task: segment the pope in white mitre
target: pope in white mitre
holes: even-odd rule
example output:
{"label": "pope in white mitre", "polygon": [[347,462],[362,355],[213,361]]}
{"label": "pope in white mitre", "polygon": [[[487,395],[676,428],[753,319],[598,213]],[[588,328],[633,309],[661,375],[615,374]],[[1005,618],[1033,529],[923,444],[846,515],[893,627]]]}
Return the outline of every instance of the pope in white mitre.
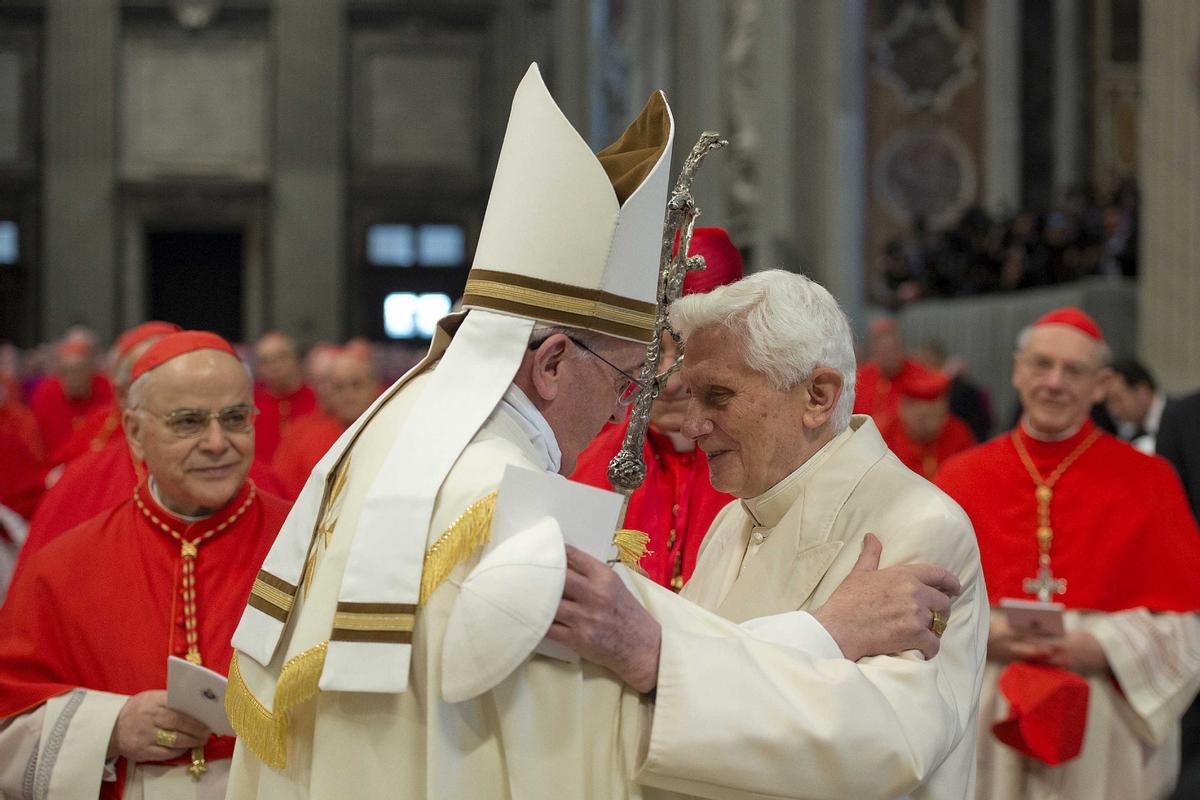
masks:
{"label": "pope in white mitre", "polygon": [[[499,542],[492,538],[492,516],[502,475],[511,466],[551,476],[571,473],[575,459],[607,419],[622,419],[655,329],[657,279],[673,132],[671,112],[658,91],[618,141],[594,155],[556,107],[534,65],[518,88],[460,314],[443,319],[426,358],[354,423],[316,466],[262,567],[234,639],[227,708],[239,738],[227,790],[229,798],[650,798],[688,778],[686,762],[660,775],[644,766],[654,701],[620,670],[533,654],[555,617],[568,575],[562,530],[551,516]],[[790,748],[808,748],[809,760],[845,729],[850,743],[870,740],[866,722],[809,720],[813,741],[776,742],[781,760],[777,774],[735,775],[700,788],[709,797],[878,797],[876,786],[917,785],[908,761],[891,761],[886,782],[851,770],[798,782]],[[717,637],[750,638],[750,631],[719,618],[617,565],[614,570],[662,626]],[[746,656],[783,676],[810,663],[801,651],[759,640]],[[761,743],[746,735],[755,702],[778,703],[746,683],[748,720],[711,732],[714,742],[761,751]]]}

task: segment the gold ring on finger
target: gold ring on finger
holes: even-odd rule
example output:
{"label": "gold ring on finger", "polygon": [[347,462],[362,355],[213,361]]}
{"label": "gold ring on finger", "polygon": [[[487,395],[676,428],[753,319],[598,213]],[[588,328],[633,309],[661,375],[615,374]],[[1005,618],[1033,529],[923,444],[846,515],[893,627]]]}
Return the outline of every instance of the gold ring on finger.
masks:
{"label": "gold ring on finger", "polygon": [[175,749],[178,737],[178,731],[158,728],[155,734],[155,740],[158,745],[170,749]]}
{"label": "gold ring on finger", "polygon": [[947,620],[938,610],[931,610],[931,616],[930,629],[936,637],[941,638],[947,626]]}

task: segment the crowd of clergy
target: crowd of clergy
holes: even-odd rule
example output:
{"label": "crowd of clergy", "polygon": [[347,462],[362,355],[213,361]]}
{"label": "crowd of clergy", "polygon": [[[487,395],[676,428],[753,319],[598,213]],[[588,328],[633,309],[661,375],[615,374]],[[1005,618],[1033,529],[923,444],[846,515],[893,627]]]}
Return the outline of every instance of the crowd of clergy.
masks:
{"label": "crowd of clergy", "polygon": [[[454,637],[461,604],[492,591],[464,554],[446,569],[408,575],[412,598],[369,584],[373,567],[334,527],[376,525],[373,476],[394,458],[387,443],[450,435],[461,414],[483,414],[466,433],[458,468],[427,450],[400,454],[413,481],[439,468],[420,529],[460,531],[483,513],[473,491],[496,483],[495,455],[608,489],[607,465],[623,444],[644,341],[609,320],[609,339],[511,316],[470,312],[454,337],[521,364],[480,412],[460,389],[438,430],[403,424],[411,409],[438,402],[439,379],[487,390],[487,358],[472,375],[440,339],[441,365],[412,379],[425,395],[385,387],[373,345],[360,340],[300,350],[287,333],[271,331],[249,346],[159,320],[125,330],[104,353],[88,330],[68,331],[43,375],[26,370],[12,347],[0,367],[0,798],[313,797],[375,785],[382,796],[551,797],[655,796],[624,791],[634,767],[644,785],[713,797],[975,797],[986,800],[1200,797],[1198,726],[1188,712],[1200,686],[1199,398],[1166,398],[1143,365],[1111,359],[1117,344],[1082,310],[1066,307],[1032,319],[1014,346],[1011,380],[1023,410],[1010,425],[993,419],[987,397],[937,342],[909,352],[895,319],[875,319],[856,355],[837,303],[812,281],[776,271],[745,278],[739,250],[721,228],[696,228],[690,246],[708,268],[687,274],[676,319],[689,356],[661,387],[643,445],[646,480],[630,499],[624,525],[649,537],[635,561],[650,589],[574,549],[541,565],[567,574],[550,636],[599,666],[579,672],[521,650],[507,666],[479,658],[442,666],[430,631],[444,632],[445,655],[483,652]],[[941,563],[915,634],[884,644],[845,620],[882,614],[866,595],[839,591],[879,564],[883,560]],[[229,675],[234,739],[167,704],[168,656]],[[784,390],[741,341],[778,342],[793,334],[832,342],[798,380],[809,404],[785,420]],[[1010,623],[1002,603],[1011,599],[1063,603],[1065,630],[1040,635]],[[611,161],[646,158],[647,147],[616,144],[598,156],[623,202],[669,158],[669,140],[624,190]],[[729,308],[775,308],[781,297],[808,304],[798,316],[758,319],[759,332],[728,327]],[[597,603],[618,615],[627,643],[582,634]],[[799,636],[798,607],[822,629],[803,659],[779,645]],[[665,113],[652,98],[636,136],[651,136]],[[384,669],[361,656],[378,643],[397,645]],[[568,724],[575,712],[601,720],[589,740]],[[675,364],[678,342],[663,336],[661,371]],[[588,393],[559,382],[569,370],[591,382]],[[853,373],[853,416],[836,405]],[[495,309],[481,281],[468,307]],[[589,398],[616,380],[618,404]],[[812,448],[797,469],[784,442]],[[544,104],[531,70],[525,102]],[[460,472],[476,460],[488,479]],[[338,586],[342,569],[365,582]]]}
{"label": "crowd of clergy", "polygon": [[[0,624],[0,786],[21,785],[44,744],[43,709],[69,702],[80,686],[91,690],[74,715],[94,718],[91,736],[72,751],[85,786],[102,764],[102,796],[120,796],[127,763],[186,764],[220,772],[234,742],[165,707],[165,654],[226,670],[234,625],[265,553],[316,463],[383,390],[369,343],[312,346],[303,357],[290,336],[273,330],[248,348],[235,348],[218,337],[154,320],[125,331],[102,358],[87,330],[74,329],[56,347],[52,371],[37,377],[8,369],[0,383],[0,534],[6,558],[1,586],[11,586]],[[977,750],[979,798],[1166,798],[1184,770],[1177,797],[1194,796],[1197,731],[1189,714],[1181,752],[1180,722],[1200,683],[1200,639],[1191,614],[1200,609],[1199,459],[1195,447],[1200,397],[1166,398],[1146,368],[1128,359],[1110,366],[1102,331],[1084,313],[1069,309],[1044,317],[1019,343],[1012,377],[1025,409],[1020,422],[987,440],[967,420],[989,417],[987,398],[934,347],[906,353],[895,320],[881,317],[870,326],[858,369],[855,412],[871,416],[896,459],[952,496],[969,515],[978,539],[992,612]],[[721,509],[736,498],[712,487],[706,455],[685,428],[689,396],[676,372],[656,400],[644,446],[646,484],[631,499],[625,525],[650,535],[640,566],[652,580],[677,592],[688,582],[706,534]],[[994,607],[1005,597],[1026,597],[1039,554],[1053,553],[1053,575],[1068,587],[1069,634],[1059,639],[1029,640],[1014,634]],[[686,293],[702,292],[742,278],[741,257],[723,230],[700,227],[692,242],[709,269],[688,275]],[[625,437],[628,421],[607,424],[577,460],[573,479],[608,489],[607,467]],[[1053,497],[1051,549],[1038,539],[1041,486]],[[179,733],[167,744],[145,739],[159,728]],[[675,343],[666,338],[663,369],[674,363]],[[955,384],[964,385],[960,414],[952,413]]]}

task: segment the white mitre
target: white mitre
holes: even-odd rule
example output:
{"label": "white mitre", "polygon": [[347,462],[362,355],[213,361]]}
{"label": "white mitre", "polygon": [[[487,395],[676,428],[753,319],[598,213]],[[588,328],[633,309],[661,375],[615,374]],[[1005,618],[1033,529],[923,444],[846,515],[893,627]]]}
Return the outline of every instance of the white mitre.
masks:
{"label": "white mitre", "polygon": [[369,489],[352,541],[319,684],[323,691],[401,692],[407,690],[413,626],[420,596],[422,566],[434,501],[448,472],[503,396],[522,361],[535,321],[567,326],[646,343],[654,336],[657,283],[674,127],[665,97],[657,91],[619,140],[595,156],[556,105],[534,63],[517,89],[463,304],[467,312],[444,317],[426,358],[403,377],[349,428],[315,468],[264,563],[233,641],[235,649],[266,667],[274,657],[303,581],[304,565],[328,488],[359,432],[381,406],[414,377],[439,362]]}

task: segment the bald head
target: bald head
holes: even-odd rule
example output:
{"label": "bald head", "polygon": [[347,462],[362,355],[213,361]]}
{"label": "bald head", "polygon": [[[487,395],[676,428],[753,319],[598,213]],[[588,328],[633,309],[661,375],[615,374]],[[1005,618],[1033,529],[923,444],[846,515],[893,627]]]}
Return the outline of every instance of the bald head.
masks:
{"label": "bald head", "polygon": [[273,395],[284,396],[295,392],[302,384],[301,364],[294,341],[287,335],[278,331],[272,331],[262,336],[255,345],[255,369],[258,377]]}
{"label": "bald head", "polygon": [[328,408],[330,413],[344,424],[349,425],[367,409],[379,394],[379,378],[370,360],[356,351],[343,351],[331,359],[327,373]]}
{"label": "bald head", "polygon": [[184,353],[142,374],[131,384],[123,420],[133,455],[144,462],[150,475],[154,478],[163,503],[173,512],[186,515],[209,514],[229,502],[243,485],[254,453],[252,383],[243,364],[234,356],[222,351],[204,349]]}

